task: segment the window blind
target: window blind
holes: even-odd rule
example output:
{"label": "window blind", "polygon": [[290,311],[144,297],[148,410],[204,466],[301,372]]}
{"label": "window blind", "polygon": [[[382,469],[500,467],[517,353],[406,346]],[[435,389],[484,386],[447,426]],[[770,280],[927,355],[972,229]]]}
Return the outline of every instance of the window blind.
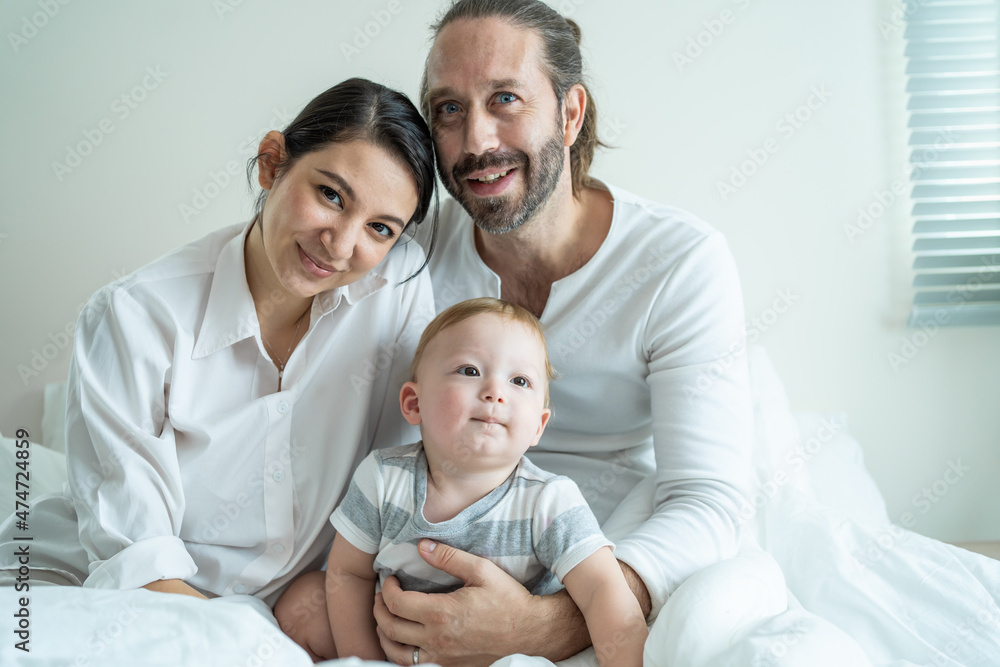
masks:
{"label": "window blind", "polygon": [[908,325],[914,327],[953,325],[1000,325],[1000,41],[1000,0],[905,0],[906,91],[908,95],[909,158],[913,208],[914,298]]}

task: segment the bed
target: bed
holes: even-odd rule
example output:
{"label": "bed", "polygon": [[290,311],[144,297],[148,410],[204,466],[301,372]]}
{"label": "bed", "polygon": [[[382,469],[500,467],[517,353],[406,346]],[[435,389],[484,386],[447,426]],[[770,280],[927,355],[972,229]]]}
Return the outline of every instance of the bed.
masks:
{"label": "bed", "polygon": [[[644,663],[654,667],[722,667],[777,665],[880,667],[1000,665],[1000,561],[916,534],[890,522],[881,494],[865,468],[859,443],[850,435],[846,415],[792,412],[780,381],[763,348],[752,348],[749,353],[755,417],[754,465],[757,487],[741,518],[749,538],[739,556],[699,572],[675,591],[651,627]],[[0,651],[1,665],[310,665],[309,657],[279,631],[262,603],[245,595],[205,601],[144,591],[111,591],[32,584],[29,596],[9,586],[0,588],[0,602],[6,621]],[[64,454],[60,451],[62,386],[47,387],[42,433],[31,446],[31,497],[61,489],[65,479]],[[604,527],[612,541],[642,519],[641,507],[649,503],[653,488],[639,485]],[[4,480],[16,479],[14,439],[2,437],[0,474]],[[552,665],[539,657],[508,656],[494,667]],[[597,665],[592,649],[559,663],[565,667]],[[16,648],[26,609],[30,653]],[[0,516],[12,512],[13,492],[0,496]],[[349,659],[323,663],[337,666],[382,664]]]}

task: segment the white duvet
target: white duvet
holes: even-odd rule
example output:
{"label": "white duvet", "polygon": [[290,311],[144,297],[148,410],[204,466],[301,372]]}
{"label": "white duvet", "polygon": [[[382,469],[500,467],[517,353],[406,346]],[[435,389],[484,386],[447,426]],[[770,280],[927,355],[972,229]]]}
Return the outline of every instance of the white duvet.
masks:
{"label": "white duvet", "polygon": [[[762,350],[753,350],[750,358],[756,417],[755,464],[758,488],[743,516],[748,539],[740,556],[697,573],[674,593],[652,625],[644,660],[651,667],[744,667],[796,665],[843,667],[932,665],[945,667],[1000,665],[1000,562],[913,533],[890,523],[881,496],[864,467],[859,445],[849,436],[844,416],[791,412],[779,381]],[[309,657],[279,632],[261,602],[243,595],[209,602],[142,591],[112,591],[33,585],[29,595],[30,654],[16,648],[15,617],[22,594],[9,587],[1,587],[0,665],[310,665]],[[32,459],[32,491],[59,490],[64,476],[60,454],[35,446]],[[612,541],[642,519],[653,489],[639,486],[604,528]],[[494,667],[552,665],[545,659],[510,655]],[[11,442],[4,440],[5,455],[0,458],[0,479],[14,479]],[[559,664],[568,667],[596,665],[592,649]],[[0,515],[9,515],[9,497],[0,498]],[[341,659],[327,665],[381,664]]]}

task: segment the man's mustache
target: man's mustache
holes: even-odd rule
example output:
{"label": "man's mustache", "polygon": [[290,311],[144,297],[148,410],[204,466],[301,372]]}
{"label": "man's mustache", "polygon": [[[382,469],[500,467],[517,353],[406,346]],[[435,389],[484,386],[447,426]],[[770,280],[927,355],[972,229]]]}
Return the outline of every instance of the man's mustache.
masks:
{"label": "man's mustache", "polygon": [[452,174],[456,182],[466,179],[468,175],[474,172],[487,169],[516,167],[528,164],[528,155],[521,151],[506,151],[501,153],[488,153],[476,156],[468,156],[460,161],[453,167]]}

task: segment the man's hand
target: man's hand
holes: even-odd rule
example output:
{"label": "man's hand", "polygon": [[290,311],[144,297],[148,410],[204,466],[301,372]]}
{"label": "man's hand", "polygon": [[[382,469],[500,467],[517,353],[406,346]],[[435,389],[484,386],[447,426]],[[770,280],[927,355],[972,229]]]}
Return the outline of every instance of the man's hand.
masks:
{"label": "man's hand", "polygon": [[651,599],[648,590],[640,577],[630,566],[623,562],[619,561],[618,562],[628,585],[637,599],[644,618],[648,620],[652,607]]}
{"label": "man's hand", "polygon": [[490,561],[426,539],[420,542],[418,551],[427,563],[465,582],[465,587],[448,594],[428,594],[412,591],[402,591],[395,577],[386,578],[381,594],[376,596],[374,611],[381,645],[389,660],[401,664],[412,664],[413,647],[420,647],[420,662],[437,662],[446,667],[451,665],[486,666],[506,655],[517,653],[544,656],[554,661],[566,658],[589,645],[589,638],[582,615],[564,591],[551,596],[533,596],[518,582]]}

